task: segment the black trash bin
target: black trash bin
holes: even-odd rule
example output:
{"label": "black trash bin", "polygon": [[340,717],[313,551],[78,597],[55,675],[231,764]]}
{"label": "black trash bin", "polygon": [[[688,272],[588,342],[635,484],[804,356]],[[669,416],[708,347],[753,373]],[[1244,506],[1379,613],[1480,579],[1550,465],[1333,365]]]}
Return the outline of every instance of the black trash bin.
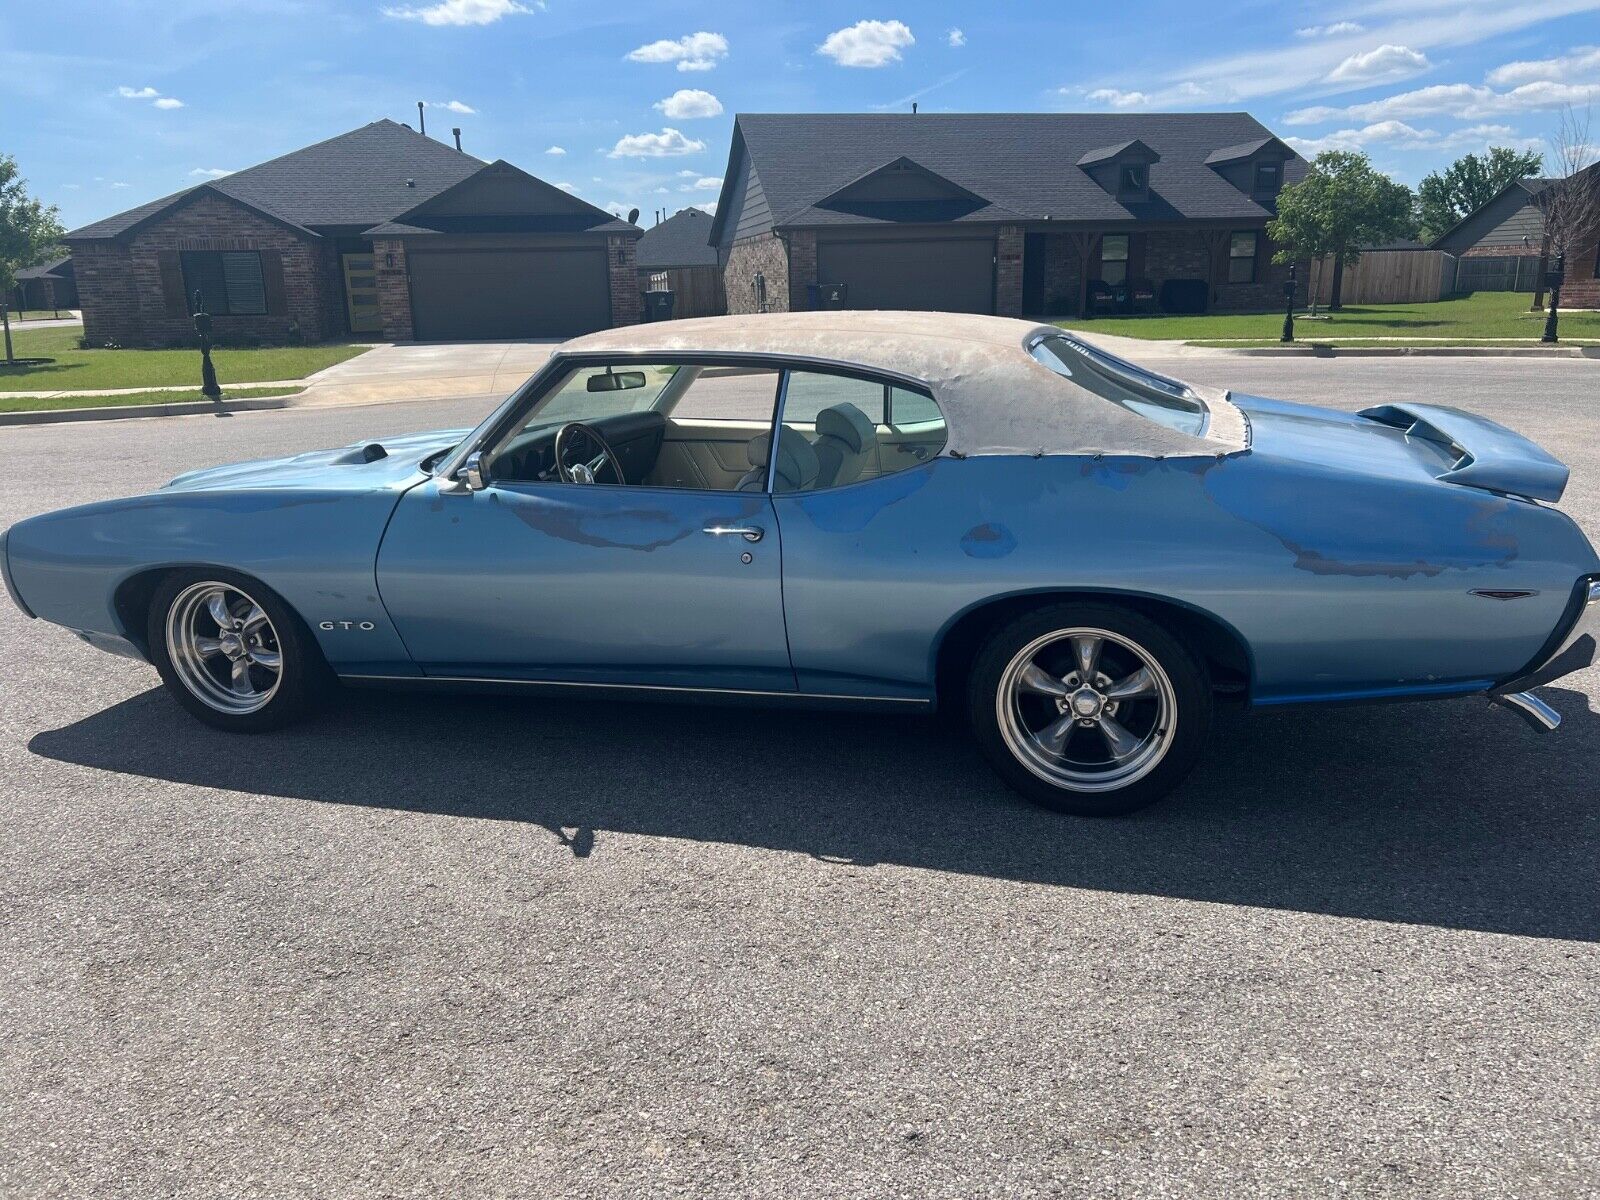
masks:
{"label": "black trash bin", "polygon": [[646,322],[667,321],[673,319],[676,295],[671,291],[652,291],[644,293],[644,318]]}

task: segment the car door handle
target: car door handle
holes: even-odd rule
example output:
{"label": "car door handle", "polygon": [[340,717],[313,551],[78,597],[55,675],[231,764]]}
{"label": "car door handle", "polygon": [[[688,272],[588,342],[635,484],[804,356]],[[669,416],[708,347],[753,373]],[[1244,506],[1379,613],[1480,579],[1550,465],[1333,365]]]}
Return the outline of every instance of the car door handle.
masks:
{"label": "car door handle", "polygon": [[708,535],[721,536],[740,535],[747,541],[752,543],[760,541],[764,535],[764,529],[758,526],[731,526],[714,525],[703,528],[703,532]]}

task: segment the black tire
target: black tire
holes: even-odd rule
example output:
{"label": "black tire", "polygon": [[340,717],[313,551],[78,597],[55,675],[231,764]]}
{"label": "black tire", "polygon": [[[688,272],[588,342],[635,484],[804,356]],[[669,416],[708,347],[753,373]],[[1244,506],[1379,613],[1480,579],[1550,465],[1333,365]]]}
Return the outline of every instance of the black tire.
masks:
{"label": "black tire", "polygon": [[[999,775],[1020,794],[1054,811],[1083,816],[1123,815],[1152,804],[1177,786],[1195,765],[1208,739],[1214,707],[1209,678],[1200,660],[1163,626],[1137,612],[1107,603],[1061,603],[1034,609],[999,626],[979,645],[969,677],[968,714],[976,739]],[[1039,722],[1065,721],[1070,697],[1039,696],[1027,689],[1019,700],[1014,663],[1035,661],[1023,652],[1066,630],[1100,630],[1113,636],[1101,642],[1122,665],[1139,662],[1138,650],[1158,667],[1167,685],[1145,700],[1123,700],[1125,717],[1148,720],[1149,731],[1139,744],[1148,760],[1130,755],[1127,767],[1117,767],[1110,740],[1093,725],[1070,728],[1062,748],[1092,743],[1085,752],[1091,759],[1102,744],[1108,771],[1143,770],[1125,783],[1089,780],[1082,783],[1047,777],[1049,753],[1030,746],[1019,731],[1028,725],[1023,702],[1044,713]],[[1045,641],[1037,653],[1044,655],[1072,652],[1073,642],[1065,637],[1059,642]],[[1078,675],[1045,671],[1052,684]],[[1101,697],[1100,701],[1114,725],[1118,714]],[[1068,776],[1077,764],[1065,764]]]}
{"label": "black tire", "polygon": [[[258,733],[278,729],[310,716],[324,701],[336,682],[308,628],[295,612],[262,583],[240,573],[220,568],[199,568],[173,571],[156,586],[148,611],[146,632],[152,659],[170,695],[194,717],[218,729],[239,733]],[[169,619],[181,598],[192,595],[199,584],[217,584],[254,602],[268,617],[270,638],[263,643],[279,655],[276,686],[254,711],[224,711],[202,697],[203,682],[195,686],[185,680],[185,670],[176,665],[168,631]],[[218,663],[221,674],[227,674],[227,665]]]}

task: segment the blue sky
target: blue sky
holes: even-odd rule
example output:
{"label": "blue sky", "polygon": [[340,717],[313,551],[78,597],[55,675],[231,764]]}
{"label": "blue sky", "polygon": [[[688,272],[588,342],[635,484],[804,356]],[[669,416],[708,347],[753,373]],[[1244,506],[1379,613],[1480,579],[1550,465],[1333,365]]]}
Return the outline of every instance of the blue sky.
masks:
{"label": "blue sky", "polygon": [[714,203],[736,111],[905,111],[916,98],[926,111],[1247,110],[1308,154],[1330,146],[1363,149],[1404,183],[1486,144],[1541,145],[1565,103],[1600,105],[1600,0],[1358,0],[1313,4],[1178,0],[1049,3],[719,3],[538,0],[14,0],[0,9],[0,150],[14,155],[37,194],[58,205],[69,228],[385,116],[414,122],[416,100],[428,102],[430,134],[461,126],[466,150],[486,159],[503,157],[604,207],[652,210]]}

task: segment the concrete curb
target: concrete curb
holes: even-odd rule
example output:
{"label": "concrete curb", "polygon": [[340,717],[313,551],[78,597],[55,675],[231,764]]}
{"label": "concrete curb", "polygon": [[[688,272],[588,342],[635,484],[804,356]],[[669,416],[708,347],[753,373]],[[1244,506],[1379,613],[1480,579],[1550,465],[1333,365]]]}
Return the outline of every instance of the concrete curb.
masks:
{"label": "concrete curb", "polygon": [[0,413],[0,427],[70,422],[96,421],[171,416],[218,414],[258,410],[275,410],[289,407],[295,396],[280,396],[226,400],[216,403],[201,401],[158,404],[10,412]]}
{"label": "concrete curb", "polygon": [[1557,346],[1552,348],[1443,346],[1435,347],[1341,347],[1328,344],[1308,343],[1274,347],[1188,346],[1192,350],[1216,351],[1222,354],[1251,357],[1309,357],[1326,358],[1349,357],[1462,357],[1563,358],[1567,359],[1590,358],[1600,359],[1600,346]]}

